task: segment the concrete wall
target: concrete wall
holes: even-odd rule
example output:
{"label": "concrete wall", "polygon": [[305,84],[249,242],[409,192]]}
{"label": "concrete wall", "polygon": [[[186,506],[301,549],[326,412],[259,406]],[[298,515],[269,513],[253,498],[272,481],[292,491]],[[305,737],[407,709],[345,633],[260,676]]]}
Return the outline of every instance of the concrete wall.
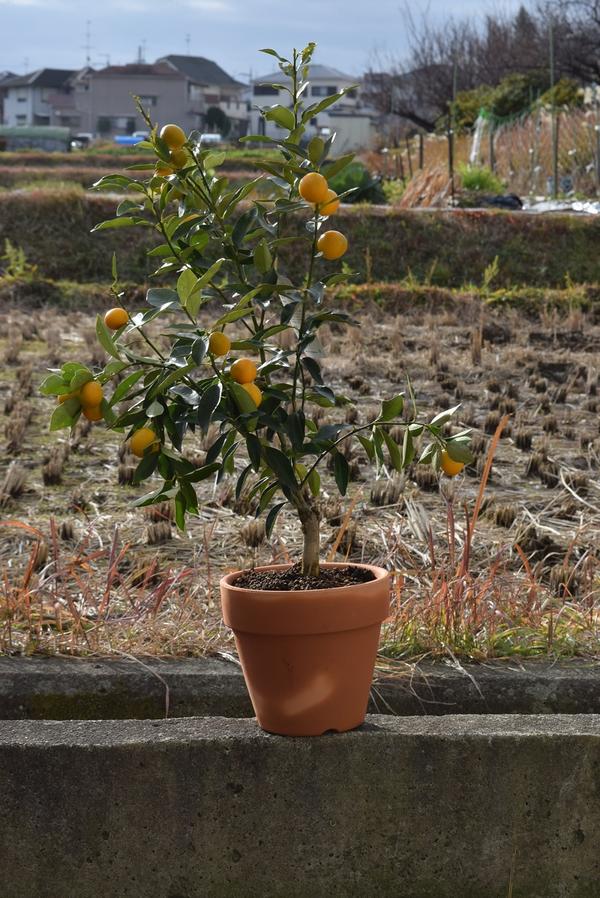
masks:
{"label": "concrete wall", "polygon": [[598,898],[600,891],[600,716],[466,716],[404,719],[374,716],[357,732],[311,739],[289,739],[263,734],[253,722],[212,718],[167,721],[55,722],[0,722],[0,859],[2,898],[300,898],[585,898]]}
{"label": "concrete wall", "polygon": [[[143,663],[125,659],[35,658],[0,658],[0,719],[135,719],[198,716],[251,717],[253,712],[239,664],[214,658],[168,660],[146,658]],[[516,665],[504,662],[456,667],[439,662],[406,665],[394,675],[376,671],[369,708],[372,713],[387,713],[401,716],[463,714],[600,714],[600,664],[572,660],[565,662],[531,661]]]}

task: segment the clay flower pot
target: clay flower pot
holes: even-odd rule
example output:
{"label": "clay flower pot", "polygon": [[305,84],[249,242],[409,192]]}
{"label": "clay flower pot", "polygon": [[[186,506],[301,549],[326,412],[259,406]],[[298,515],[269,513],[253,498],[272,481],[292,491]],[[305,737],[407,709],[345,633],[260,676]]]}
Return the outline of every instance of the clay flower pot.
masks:
{"label": "clay flower pot", "polygon": [[[293,736],[314,736],[329,731],[347,731],[359,726],[365,717],[376,656],[381,624],[389,612],[390,590],[388,572],[378,567],[359,565],[371,570],[375,577],[372,581],[348,586],[302,591],[265,591],[236,587],[235,581],[240,572],[231,573],[220,580],[224,622],[233,630],[246,682],[259,725],[268,732]],[[257,570],[278,570],[286,565],[264,567]],[[328,564],[323,567],[347,566]]]}

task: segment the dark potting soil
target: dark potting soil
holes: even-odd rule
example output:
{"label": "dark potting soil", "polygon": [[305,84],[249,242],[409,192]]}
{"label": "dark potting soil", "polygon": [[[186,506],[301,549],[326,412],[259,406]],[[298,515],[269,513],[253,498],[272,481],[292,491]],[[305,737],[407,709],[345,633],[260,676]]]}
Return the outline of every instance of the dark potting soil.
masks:
{"label": "dark potting soil", "polygon": [[243,588],[258,590],[286,591],[314,590],[347,586],[368,582],[376,579],[370,570],[350,565],[337,568],[322,568],[318,577],[302,575],[300,564],[296,564],[286,570],[276,571],[261,571],[251,570],[245,571],[234,581],[234,585]]}

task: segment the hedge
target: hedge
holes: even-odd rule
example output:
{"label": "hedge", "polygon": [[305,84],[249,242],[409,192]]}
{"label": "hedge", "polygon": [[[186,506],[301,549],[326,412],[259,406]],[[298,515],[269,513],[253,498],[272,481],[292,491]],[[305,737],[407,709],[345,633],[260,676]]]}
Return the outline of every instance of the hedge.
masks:
{"label": "hedge", "polygon": [[[57,167],[80,168],[95,168],[117,170],[129,165],[146,163],[154,160],[153,153],[122,149],[111,153],[77,151],[72,153],[64,152],[25,151],[21,152],[0,152],[0,167],[14,167],[53,168]],[[255,171],[253,160],[260,158],[275,158],[277,154],[270,150],[237,150],[226,149],[226,158],[220,167],[224,171]]]}
{"label": "hedge", "polygon": [[[360,313],[376,314],[390,311],[396,314],[408,314],[418,308],[431,313],[442,310],[455,311],[459,305],[464,325],[479,319],[482,300],[492,310],[510,307],[535,319],[541,313],[551,308],[567,316],[575,306],[591,314],[591,320],[596,324],[600,322],[600,286],[579,285],[563,289],[531,287],[518,287],[507,290],[502,289],[491,292],[474,289],[454,289],[431,286],[407,286],[401,283],[384,282],[358,285],[339,285],[333,288],[336,304],[355,314]],[[100,312],[115,304],[108,283],[60,281],[35,276],[25,277],[0,277],[0,308],[17,306],[22,309],[35,309],[52,306],[57,309]],[[145,303],[145,295],[150,283],[126,283],[122,285],[129,308],[142,308]]]}
{"label": "hedge", "polygon": [[[350,248],[343,262],[370,280],[398,282],[410,275],[415,281],[449,288],[483,283],[486,269],[498,258],[498,272],[493,281],[493,288],[529,285],[540,287],[564,287],[568,280],[575,284],[600,282],[600,221],[593,217],[464,210],[440,211],[399,210],[379,207],[359,206],[343,208],[330,223],[348,236]],[[25,250],[29,262],[37,264],[41,276],[79,281],[109,280],[111,252],[117,251],[121,276],[132,281],[145,280],[152,267],[144,251],[159,239],[150,229],[122,229],[90,235],[93,224],[114,214],[115,198],[71,192],[35,190],[24,193],[0,193],[0,249],[6,238]],[[307,259],[304,244],[294,241],[285,248],[284,265],[292,276],[303,270]],[[321,270],[333,271],[339,267],[337,263],[320,263]],[[304,234],[302,221],[297,220],[296,231]]]}

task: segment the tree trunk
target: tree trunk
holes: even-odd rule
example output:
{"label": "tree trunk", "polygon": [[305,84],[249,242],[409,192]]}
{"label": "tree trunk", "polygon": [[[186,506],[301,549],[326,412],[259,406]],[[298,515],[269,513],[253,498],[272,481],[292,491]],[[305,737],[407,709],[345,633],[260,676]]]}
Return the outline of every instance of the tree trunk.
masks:
{"label": "tree trunk", "polygon": [[310,576],[318,576],[320,570],[319,566],[320,548],[320,514],[318,508],[309,500],[303,500],[297,505],[297,510],[302,525],[303,537],[302,574]]}

